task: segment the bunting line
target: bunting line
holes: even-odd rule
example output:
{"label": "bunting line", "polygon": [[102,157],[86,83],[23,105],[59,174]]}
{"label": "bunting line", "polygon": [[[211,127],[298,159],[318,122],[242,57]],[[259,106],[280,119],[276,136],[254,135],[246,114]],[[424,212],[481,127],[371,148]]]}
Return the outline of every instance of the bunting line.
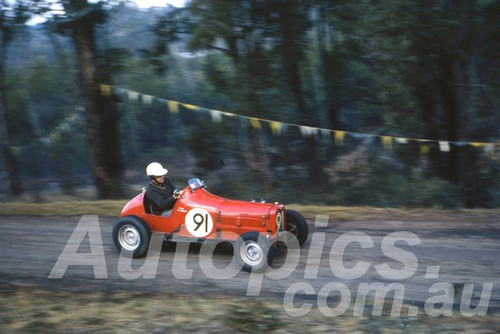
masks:
{"label": "bunting line", "polygon": [[58,125],[47,135],[39,139],[42,144],[46,146],[50,146],[55,143],[61,142],[62,134],[65,132],[71,132],[78,122],[82,122],[81,117],[75,112],[73,112],[66,116],[62,122]]}
{"label": "bunting line", "polygon": [[407,144],[410,142],[415,142],[419,143],[420,151],[421,155],[428,155],[432,147],[436,147],[442,152],[450,152],[450,145],[461,147],[468,146],[478,148],[482,148],[484,152],[492,154],[495,150],[495,144],[490,142],[460,141],[445,141],[434,139],[430,139],[406,137],[372,134],[346,131],[335,129],[330,129],[283,122],[222,111],[205,108],[191,104],[181,102],[157,97],[122,88],[101,84],[100,88],[102,96],[108,96],[113,92],[127,96],[130,101],[142,101],[143,104],[150,105],[155,101],[159,102],[167,107],[169,112],[173,114],[178,114],[181,107],[194,112],[207,112],[210,116],[213,122],[221,122],[222,116],[231,117],[237,117],[246,121],[254,130],[261,130],[264,124],[268,124],[273,135],[281,135],[287,128],[292,127],[298,128],[303,137],[322,136],[327,136],[333,138],[335,145],[343,145],[347,135],[351,137],[359,139],[370,138],[378,138],[385,150],[392,150],[394,147],[393,143],[400,144]]}

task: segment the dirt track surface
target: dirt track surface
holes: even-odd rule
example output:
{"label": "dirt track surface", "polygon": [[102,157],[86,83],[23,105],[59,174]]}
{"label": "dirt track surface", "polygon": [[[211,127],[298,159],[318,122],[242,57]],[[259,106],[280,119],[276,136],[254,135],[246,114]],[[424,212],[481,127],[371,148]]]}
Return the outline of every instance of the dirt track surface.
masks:
{"label": "dirt track surface", "polygon": [[[402,283],[405,304],[416,306],[421,313],[428,299],[451,292],[444,289],[432,291],[431,287],[440,282],[451,289],[455,309],[459,309],[463,287],[473,283],[472,307],[477,303],[482,292],[486,291],[485,284],[493,284],[489,299],[489,310],[500,310],[500,219],[483,219],[479,222],[466,220],[428,221],[379,220],[373,221],[328,222],[325,226],[309,221],[309,239],[301,250],[299,260],[293,271],[277,279],[239,271],[227,279],[209,278],[199,263],[207,260],[200,255],[200,245],[190,245],[186,264],[174,263],[176,244],[164,243],[159,260],[150,274],[153,278],[126,279],[131,277],[130,273],[142,266],[144,259],[133,260],[130,271],[118,271],[118,264],[120,255],[114,247],[111,237],[111,229],[115,219],[95,216],[77,217],[50,217],[0,216],[1,233],[0,284],[4,288],[11,286],[33,286],[51,290],[83,292],[88,291],[111,291],[126,290],[167,293],[223,295],[234,296],[263,296],[283,301],[285,293],[294,287],[312,287],[311,291],[297,290],[293,296],[295,308],[307,303],[316,305],[318,293],[330,283],[346,285],[354,301],[362,284],[381,283],[387,285],[393,282]],[[87,265],[70,264],[60,278],[48,278],[51,273],[77,225],[83,220],[98,221],[98,233],[102,239],[104,268],[90,265],[87,258]],[[352,242],[347,245],[341,261],[346,271],[361,263],[369,265],[367,271],[354,278],[340,278],[331,263],[335,255],[331,250],[336,241],[352,233],[362,236],[367,243],[363,249],[360,243]],[[228,266],[227,273],[233,269],[231,248],[216,249],[212,262],[218,269]],[[385,264],[393,271],[402,274],[408,269],[410,276],[400,279],[389,279],[378,272],[375,266]],[[390,240],[389,235],[397,237],[396,246],[400,257],[384,254],[381,242]],[[78,246],[78,254],[97,253],[91,247],[88,234]],[[275,267],[284,262],[287,255],[282,252],[277,255]],[[413,260],[419,261],[413,273],[411,268],[402,268]],[[414,236],[415,245],[401,241],[401,237]],[[324,243],[317,242],[324,237]],[[104,273],[106,278],[98,278]]]}

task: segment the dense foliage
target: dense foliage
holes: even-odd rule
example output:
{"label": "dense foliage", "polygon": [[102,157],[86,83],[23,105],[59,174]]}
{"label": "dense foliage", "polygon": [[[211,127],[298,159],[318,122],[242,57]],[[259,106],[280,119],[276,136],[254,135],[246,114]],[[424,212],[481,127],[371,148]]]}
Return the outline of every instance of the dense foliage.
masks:
{"label": "dense foliage", "polygon": [[[109,12],[106,24],[96,24],[97,51],[113,89],[111,97],[117,103],[121,161],[127,183],[145,183],[143,168],[149,161],[157,160],[165,164],[177,186],[181,187],[187,177],[196,175],[206,179],[212,192],[227,196],[297,202],[320,202],[331,204],[394,206],[498,206],[500,157],[498,150],[500,47],[500,1],[475,0],[423,1],[398,0],[314,1],[284,0],[248,1],[192,0],[183,9],[151,10],[152,24],[135,18],[145,14],[121,5]],[[5,116],[9,135],[26,188],[31,184],[64,184],[65,192],[87,183],[92,171],[89,148],[83,136],[87,133],[78,92],[71,83],[78,81],[73,48],[64,44],[64,37],[59,36],[65,51],[54,58],[29,59],[30,67],[8,67]],[[156,99],[151,102],[131,95],[131,91],[246,116],[213,120],[208,112],[196,112],[183,108],[176,114]],[[275,120],[288,125],[278,135],[267,126],[256,127],[247,117]],[[340,141],[328,130],[305,136],[295,124],[327,129],[348,131],[348,135]],[[384,142],[380,136],[411,138],[406,144]],[[477,142],[495,143],[495,150],[486,152]],[[450,143],[448,150],[439,145],[439,141]],[[126,34],[128,40],[109,39]],[[424,143],[414,138],[432,139]]]}

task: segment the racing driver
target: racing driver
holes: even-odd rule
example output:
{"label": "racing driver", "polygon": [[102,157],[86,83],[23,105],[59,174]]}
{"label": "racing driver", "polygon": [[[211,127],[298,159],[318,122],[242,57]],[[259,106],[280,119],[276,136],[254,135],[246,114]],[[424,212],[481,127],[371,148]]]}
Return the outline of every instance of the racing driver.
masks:
{"label": "racing driver", "polygon": [[169,179],[164,176],[169,172],[158,162],[153,162],[148,165],[146,169],[146,173],[151,179],[146,188],[146,197],[149,202],[150,208],[153,214],[165,216],[169,216],[176,201],[180,193],[174,186]]}

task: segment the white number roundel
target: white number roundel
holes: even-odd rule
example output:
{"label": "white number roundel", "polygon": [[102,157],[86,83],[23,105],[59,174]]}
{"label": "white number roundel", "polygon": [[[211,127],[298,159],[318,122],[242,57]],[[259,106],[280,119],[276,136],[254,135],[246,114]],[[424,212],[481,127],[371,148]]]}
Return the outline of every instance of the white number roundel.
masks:
{"label": "white number roundel", "polygon": [[209,212],[204,209],[200,208],[194,208],[187,213],[185,217],[185,223],[186,227],[190,234],[196,237],[200,238],[208,236],[212,232],[213,226],[213,222],[212,218],[209,213]]}

